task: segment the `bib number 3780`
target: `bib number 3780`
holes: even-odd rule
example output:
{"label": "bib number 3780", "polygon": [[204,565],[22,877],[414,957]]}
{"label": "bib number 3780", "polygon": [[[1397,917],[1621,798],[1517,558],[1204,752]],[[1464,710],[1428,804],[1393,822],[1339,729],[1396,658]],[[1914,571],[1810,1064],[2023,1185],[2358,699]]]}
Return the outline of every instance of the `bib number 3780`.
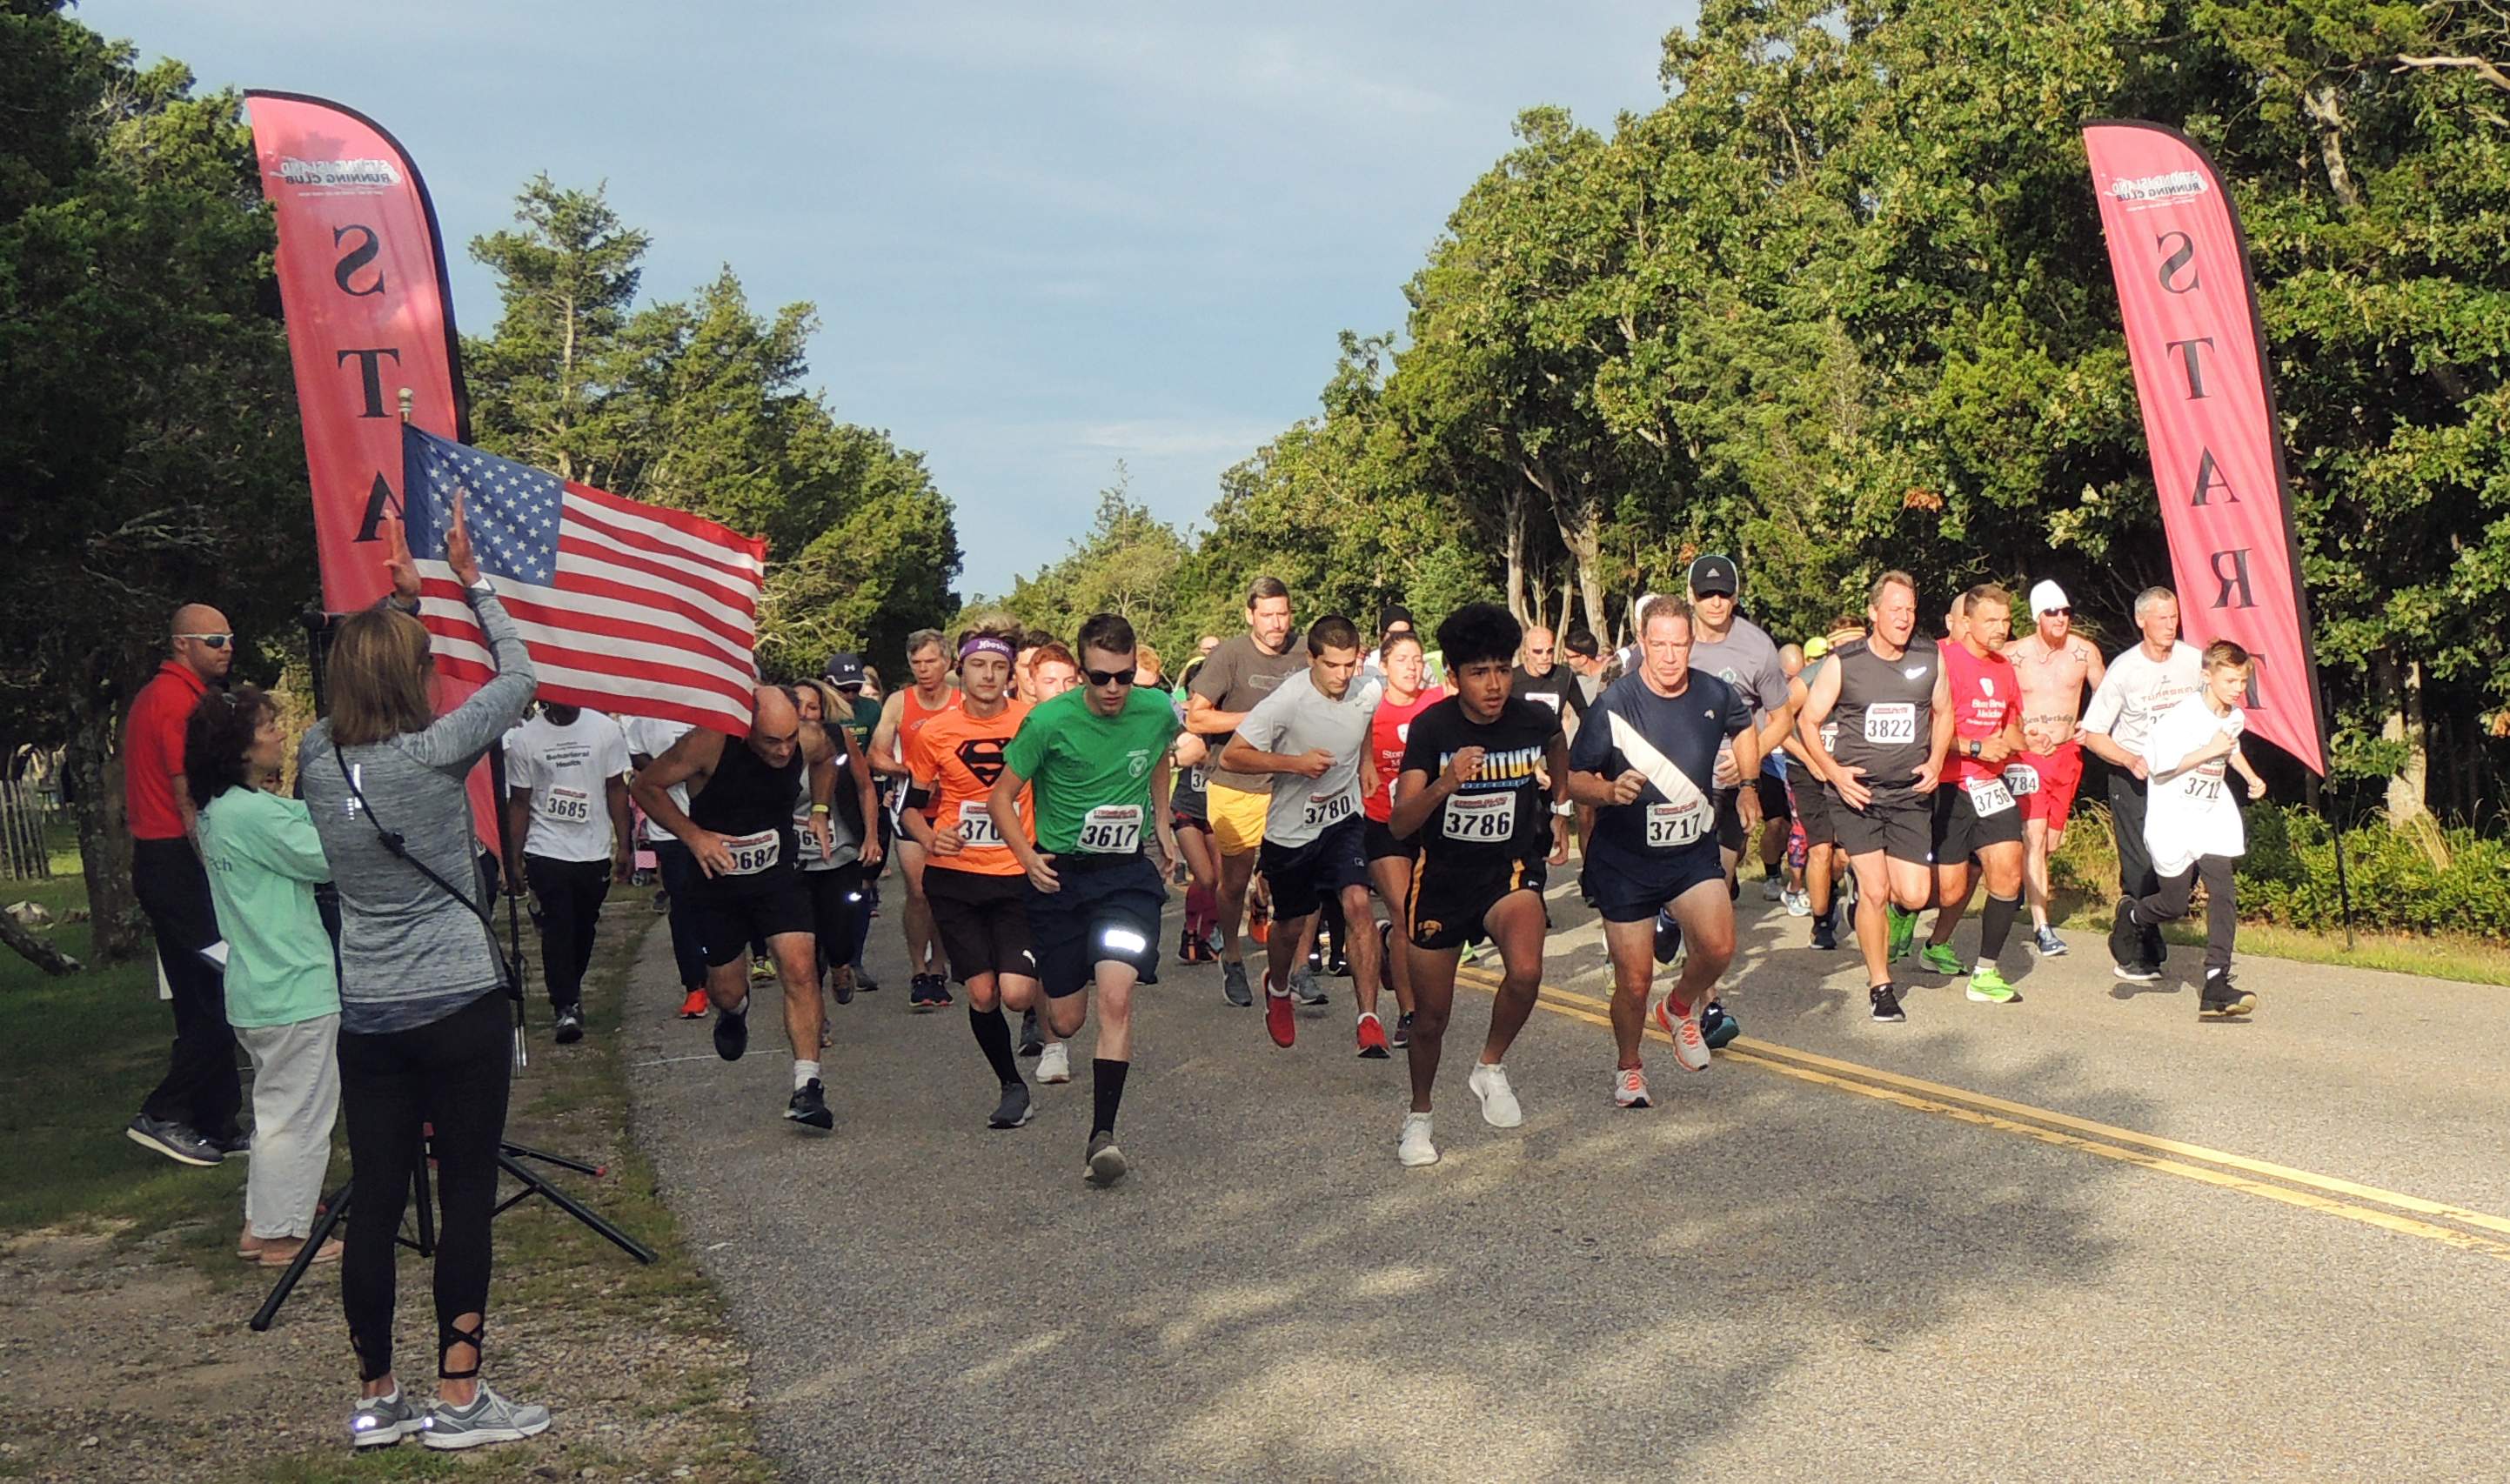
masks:
{"label": "bib number 3780", "polygon": [[1125,855],[1137,853],[1140,848],[1143,810],[1139,805],[1102,806],[1091,810],[1084,818],[1076,840],[1076,850],[1085,854]]}

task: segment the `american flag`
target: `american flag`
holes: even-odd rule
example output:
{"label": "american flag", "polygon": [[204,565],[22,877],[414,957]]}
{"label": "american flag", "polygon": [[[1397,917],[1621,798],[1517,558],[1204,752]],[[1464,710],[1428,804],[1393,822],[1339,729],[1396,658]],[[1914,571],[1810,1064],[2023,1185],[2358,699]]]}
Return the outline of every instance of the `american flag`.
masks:
{"label": "american flag", "polygon": [[485,640],[442,556],[458,491],[475,556],[527,643],[544,699],[613,712],[687,722],[734,736],[746,736],[755,678],[753,644],[766,544],[685,513],[629,501],[404,425],[404,514],[410,547],[422,576],[421,618],[431,631],[438,672],[456,682],[482,684],[495,673]]}

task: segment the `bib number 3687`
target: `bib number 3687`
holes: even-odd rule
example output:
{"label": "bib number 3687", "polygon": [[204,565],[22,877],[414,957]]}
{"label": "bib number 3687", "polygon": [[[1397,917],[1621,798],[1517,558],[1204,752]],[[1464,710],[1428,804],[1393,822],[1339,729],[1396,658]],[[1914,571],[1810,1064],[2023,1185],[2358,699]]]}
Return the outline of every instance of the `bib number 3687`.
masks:
{"label": "bib number 3687", "polygon": [[1127,855],[1137,853],[1140,848],[1143,810],[1139,805],[1102,806],[1091,810],[1084,818],[1076,841],[1076,849],[1084,854]]}
{"label": "bib number 3687", "polygon": [[750,835],[724,838],[723,843],[731,857],[732,864],[729,874],[742,876],[758,874],[775,866],[780,856],[780,836],[774,829]]}

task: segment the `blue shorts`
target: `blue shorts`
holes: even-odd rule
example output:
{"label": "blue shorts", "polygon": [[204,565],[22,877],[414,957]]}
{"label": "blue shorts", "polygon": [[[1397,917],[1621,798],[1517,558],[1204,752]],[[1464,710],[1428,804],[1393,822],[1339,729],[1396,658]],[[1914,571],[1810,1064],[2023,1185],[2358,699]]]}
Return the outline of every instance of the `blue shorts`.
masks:
{"label": "blue shorts", "polygon": [[1365,823],[1363,817],[1354,815],[1336,822],[1312,840],[1299,846],[1282,846],[1268,837],[1259,848],[1260,867],[1271,889],[1274,916],[1280,921],[1297,921],[1317,912],[1323,900],[1350,887],[1367,888],[1370,879],[1364,855]]}
{"label": "blue shorts", "polygon": [[1167,885],[1146,856],[1095,858],[1069,853],[1056,856],[1052,862],[1061,890],[1044,894],[1022,877],[1029,920],[1030,942],[1042,987],[1050,999],[1063,999],[1090,987],[1098,962],[1122,962],[1135,969],[1140,983],[1156,984],[1160,916],[1169,898]]}
{"label": "blue shorts", "polygon": [[1702,883],[1713,881],[1723,887],[1725,875],[1718,840],[1710,833],[1678,850],[1652,852],[1647,859],[1634,860],[1623,852],[1588,855],[1581,882],[1583,894],[1607,922],[1625,923],[1649,920],[1675,897]]}

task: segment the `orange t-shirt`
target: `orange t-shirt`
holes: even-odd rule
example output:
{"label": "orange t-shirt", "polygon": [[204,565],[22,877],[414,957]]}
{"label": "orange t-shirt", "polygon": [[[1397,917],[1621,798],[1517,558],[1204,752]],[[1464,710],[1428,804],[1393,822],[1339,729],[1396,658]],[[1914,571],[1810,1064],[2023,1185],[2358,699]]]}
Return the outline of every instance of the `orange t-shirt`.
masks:
{"label": "orange t-shirt", "polygon": [[[928,856],[928,866],[997,876],[1023,875],[1016,857],[995,831],[985,803],[1004,767],[1004,750],[1032,707],[1014,699],[996,716],[980,720],[959,706],[928,715],[907,745],[905,761],[913,780],[932,796],[928,816],[936,830],[958,829],[967,847],[954,856]],[[1034,841],[1032,790],[1023,788],[1017,800],[1023,828]]]}

